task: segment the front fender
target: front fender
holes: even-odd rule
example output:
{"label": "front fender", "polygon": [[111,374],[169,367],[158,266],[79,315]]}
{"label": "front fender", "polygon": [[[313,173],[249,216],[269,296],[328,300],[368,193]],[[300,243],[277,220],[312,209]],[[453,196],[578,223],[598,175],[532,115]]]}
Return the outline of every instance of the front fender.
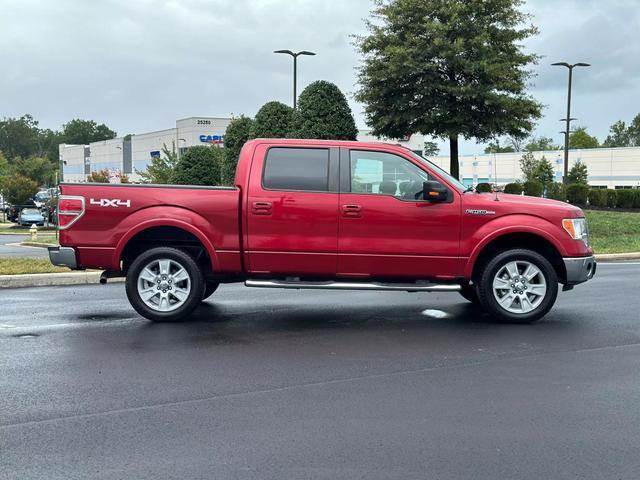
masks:
{"label": "front fender", "polygon": [[488,244],[502,236],[509,234],[520,233],[532,234],[543,238],[556,248],[560,255],[564,257],[568,254],[565,247],[559,239],[562,232],[559,227],[545,219],[530,215],[515,214],[513,215],[507,215],[491,220],[475,231],[467,240],[467,248],[462,250],[470,251],[464,269],[464,278],[471,278],[473,268],[478,257],[483,250]]}
{"label": "front fender", "polygon": [[137,234],[147,229],[155,227],[173,227],[182,229],[194,235],[202,244],[206,250],[211,260],[211,268],[215,272],[219,263],[215,249],[209,238],[215,237],[215,228],[203,217],[193,211],[177,207],[152,207],[135,212],[126,218],[119,226],[121,236],[118,242],[111,261],[112,268],[119,269],[122,254],[129,241]]}

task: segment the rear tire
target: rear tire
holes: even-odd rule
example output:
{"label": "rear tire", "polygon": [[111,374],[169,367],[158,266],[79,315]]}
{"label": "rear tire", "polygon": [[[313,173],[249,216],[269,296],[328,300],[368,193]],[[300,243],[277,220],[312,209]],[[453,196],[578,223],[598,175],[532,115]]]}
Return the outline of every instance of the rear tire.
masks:
{"label": "rear tire", "polygon": [[128,270],[126,280],[126,290],[127,296],[133,308],[142,316],[155,322],[172,322],[186,319],[200,303],[205,286],[202,271],[193,258],[184,251],[169,247],[158,247],[144,252],[135,259]]}
{"label": "rear tire", "polygon": [[205,287],[204,292],[202,297],[202,301],[206,300],[208,298],[216,291],[219,286],[219,284],[220,283],[207,281],[206,283],[205,281]]}
{"label": "rear tire", "polygon": [[557,297],[558,289],[558,280],[557,275],[553,267],[545,257],[534,251],[523,249],[514,249],[500,253],[487,263],[481,273],[477,288],[478,296],[480,303],[489,314],[499,322],[524,324],[535,322],[544,316],[552,307]]}

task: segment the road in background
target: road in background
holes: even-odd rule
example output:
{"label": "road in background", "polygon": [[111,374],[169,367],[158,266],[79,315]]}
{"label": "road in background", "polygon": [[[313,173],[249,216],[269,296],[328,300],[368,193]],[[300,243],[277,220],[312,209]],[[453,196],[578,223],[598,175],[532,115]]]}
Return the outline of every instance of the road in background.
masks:
{"label": "road in background", "polygon": [[0,478],[41,479],[97,478],[106,479],[210,478],[445,479],[569,479],[636,478],[640,467],[640,299],[636,287],[640,278],[640,264],[599,264],[596,279],[563,294],[547,318],[532,326],[497,325],[456,294],[294,291],[249,289],[235,285],[222,286],[194,315],[192,321],[181,324],[153,324],[138,317],[127,303],[123,285],[0,290]]}
{"label": "road in background", "polygon": [[16,244],[30,239],[30,235],[8,234],[0,234],[0,257],[40,258],[48,258],[48,253],[46,248],[34,247],[27,247],[16,245],[10,245],[12,244]]}

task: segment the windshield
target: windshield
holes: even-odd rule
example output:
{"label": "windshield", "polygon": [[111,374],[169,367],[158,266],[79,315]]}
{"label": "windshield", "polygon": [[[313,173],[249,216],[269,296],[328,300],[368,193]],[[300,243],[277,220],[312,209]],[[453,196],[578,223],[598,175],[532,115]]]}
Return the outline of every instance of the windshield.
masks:
{"label": "windshield", "polygon": [[49,196],[48,192],[40,192],[35,195],[35,199],[39,201],[42,201],[50,199],[50,194]]}
{"label": "windshield", "polygon": [[37,209],[24,209],[22,212],[23,215],[39,215],[40,213],[41,212]]}
{"label": "windshield", "polygon": [[412,156],[425,164],[439,175],[446,179],[449,183],[457,188],[461,193],[467,190],[465,186],[458,180],[456,179],[444,170],[432,162],[425,158],[420,155],[416,154],[415,152],[411,151]]}

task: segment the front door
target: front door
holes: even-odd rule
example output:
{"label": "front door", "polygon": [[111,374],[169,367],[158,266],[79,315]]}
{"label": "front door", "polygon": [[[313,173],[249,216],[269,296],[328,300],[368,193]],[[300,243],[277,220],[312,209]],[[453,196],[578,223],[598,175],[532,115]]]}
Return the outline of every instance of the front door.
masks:
{"label": "front door", "polygon": [[247,208],[247,251],[249,263],[248,268],[251,273],[332,276],[336,275],[337,255],[338,209],[339,196],[338,189],[338,148],[294,147],[263,145],[256,149],[251,169]]}
{"label": "front door", "polygon": [[390,152],[370,150],[342,149],[341,154],[341,182],[338,251],[338,275],[346,277],[412,278],[452,278],[458,275],[458,261],[460,226],[460,199],[457,192],[451,192],[451,200],[445,203],[432,203],[416,199],[416,194],[422,191],[422,185],[425,180],[436,179],[416,160]]}

